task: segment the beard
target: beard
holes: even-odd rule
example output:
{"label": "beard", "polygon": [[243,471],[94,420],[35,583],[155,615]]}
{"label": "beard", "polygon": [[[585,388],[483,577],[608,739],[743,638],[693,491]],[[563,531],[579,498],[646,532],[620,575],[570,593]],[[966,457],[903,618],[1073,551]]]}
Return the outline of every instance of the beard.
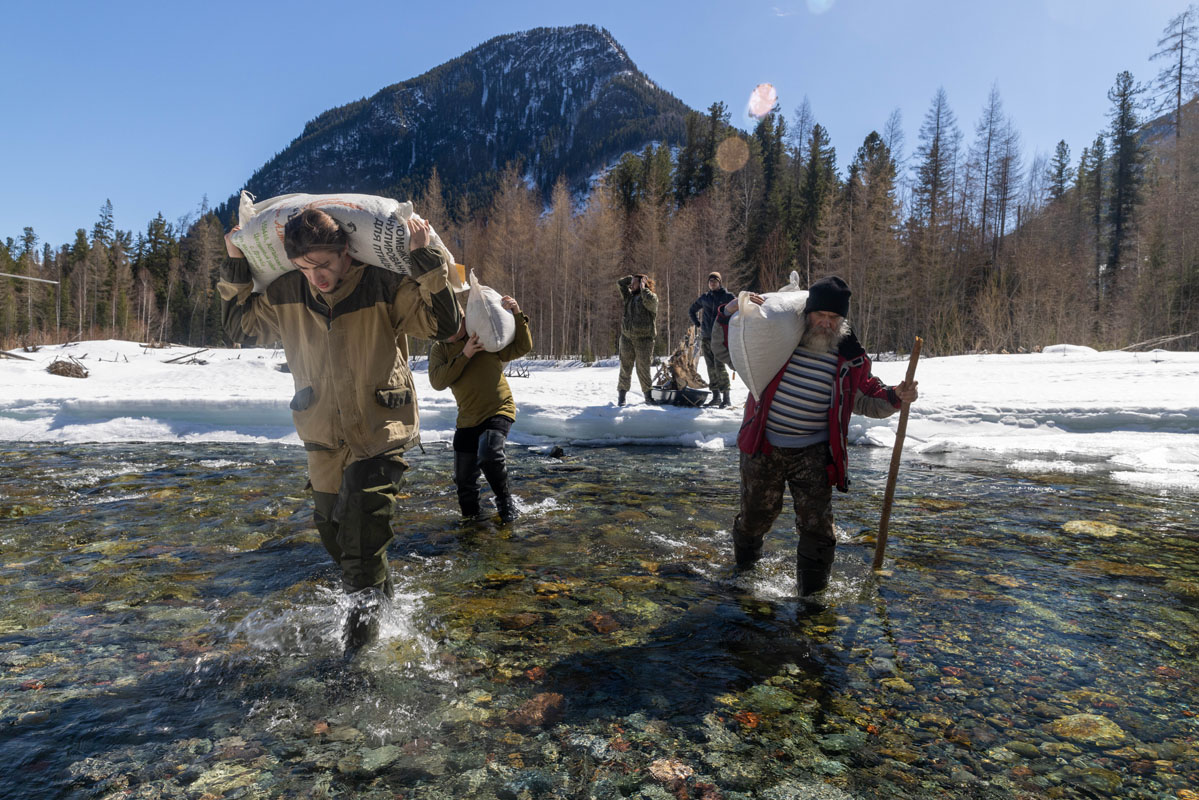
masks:
{"label": "beard", "polygon": [[837,328],[831,330],[810,325],[806,327],[799,343],[801,347],[819,352],[832,352],[848,334],[850,329],[847,320],[842,319]]}

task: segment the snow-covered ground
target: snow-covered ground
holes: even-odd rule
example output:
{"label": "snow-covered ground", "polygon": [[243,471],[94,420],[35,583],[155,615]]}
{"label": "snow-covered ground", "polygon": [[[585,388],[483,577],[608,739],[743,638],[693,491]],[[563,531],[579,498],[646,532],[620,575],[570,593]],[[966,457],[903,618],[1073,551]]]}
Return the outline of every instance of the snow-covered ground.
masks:
{"label": "snow-covered ground", "polygon": [[[964,451],[985,452],[1027,472],[1107,473],[1118,480],[1161,489],[1199,491],[1199,352],[1122,353],[1059,345],[1039,354],[967,356],[921,359],[917,372],[922,397],[911,409],[904,454],[912,458]],[[11,351],[32,360],[0,359],[0,441],[83,442],[145,441],[298,443],[287,408],[294,390],[291,376],[280,371],[281,351],[209,349],[173,364],[164,362],[194,352],[196,348],[147,349],[127,341],[89,341],[31,352]],[[690,409],[644,405],[639,392],[630,392],[631,405],[616,407],[616,361],[590,364],[525,361],[530,376],[508,378],[518,402],[518,420],[509,441],[529,445],[663,444],[714,449],[734,446],[747,388],[734,380],[732,409]],[[450,439],[456,411],[451,393],[431,390],[421,364],[415,370],[425,442]],[[899,414],[883,421],[855,417],[850,436],[855,444],[891,447]],[[45,370],[52,361],[71,356],[91,373],[86,379],[54,376]],[[907,360],[875,363],[875,374],[890,384],[902,380]]]}

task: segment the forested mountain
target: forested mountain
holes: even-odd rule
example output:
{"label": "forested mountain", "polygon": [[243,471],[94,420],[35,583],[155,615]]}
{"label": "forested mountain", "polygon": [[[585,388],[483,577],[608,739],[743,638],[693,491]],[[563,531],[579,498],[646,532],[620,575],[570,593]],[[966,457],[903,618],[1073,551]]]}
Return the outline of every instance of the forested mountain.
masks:
{"label": "forested mountain", "polygon": [[[436,164],[452,208],[464,196],[474,207],[491,199],[504,166],[518,162],[547,199],[554,182],[562,175],[573,188],[584,188],[587,177],[625,152],[643,148],[648,142],[682,143],[687,106],[646,78],[607,31],[589,24],[562,28],[543,28],[497,37],[420,76],[382,89],[373,96],[327,111],[307,124],[300,136],[251,176],[244,187],[260,199],[291,192],[356,192],[412,199],[424,188]],[[225,222],[236,202],[216,209]]]}

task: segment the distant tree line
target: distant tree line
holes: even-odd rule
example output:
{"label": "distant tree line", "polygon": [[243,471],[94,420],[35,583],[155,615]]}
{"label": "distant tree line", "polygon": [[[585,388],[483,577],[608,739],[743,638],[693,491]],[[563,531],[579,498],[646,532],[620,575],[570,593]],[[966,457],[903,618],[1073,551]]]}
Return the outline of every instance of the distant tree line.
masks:
{"label": "distant tree line", "polygon": [[[776,106],[748,135],[732,127],[724,104],[687,115],[685,144],[675,152],[663,144],[625,155],[581,201],[560,177],[546,205],[521,163],[506,167],[492,196],[473,205],[463,194],[447,192],[435,168],[416,202],[417,211],[433,222],[459,263],[475,269],[481,281],[517,298],[534,321],[535,352],[549,356],[603,357],[615,353],[620,315],[616,279],[640,271],[659,282],[659,351],[679,342],[687,326],[687,307],[706,287],[707,273],[719,270],[730,290],[777,290],[795,270],[803,286],[831,273],[844,277],[854,290],[850,319],[871,351],[905,351],[919,334],[929,354],[1031,350],[1060,341],[1110,348],[1148,342],[1165,347],[1194,347],[1199,326],[1199,63],[1195,56],[1197,13],[1192,6],[1169,22],[1154,58],[1165,64],[1150,87],[1138,85],[1129,72],[1119,72],[1109,92],[1109,123],[1074,160],[1064,140],[1050,156],[1024,157],[1018,132],[993,88],[970,132],[963,132],[943,89],[933,95],[911,154],[906,154],[899,111],[866,136],[844,169],[806,99],[788,119]],[[224,254],[222,221],[207,209],[172,224],[159,215],[137,234],[114,229],[109,202],[90,232],[81,228],[70,245],[41,244],[31,227],[0,245],[0,272],[61,281],[58,286],[0,277],[0,337],[5,345],[100,337],[222,345],[215,283]]]}

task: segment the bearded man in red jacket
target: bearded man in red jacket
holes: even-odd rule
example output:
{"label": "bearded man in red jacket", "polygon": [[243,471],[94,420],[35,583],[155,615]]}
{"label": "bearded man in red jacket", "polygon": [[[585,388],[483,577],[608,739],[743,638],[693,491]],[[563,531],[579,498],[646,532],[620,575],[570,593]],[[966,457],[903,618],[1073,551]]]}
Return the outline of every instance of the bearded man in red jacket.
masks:
{"label": "bearded man in red jacket", "polygon": [[[757,400],[748,397],[738,440],[740,452],[740,510],[733,524],[734,552],[738,568],[750,568],[760,557],[765,533],[770,530],[781,511],[786,487],[791,491],[799,537],[797,548],[797,585],[800,596],[807,596],[826,588],[835,554],[836,541],[831,503],[832,486],[843,492],[848,491],[848,427],[852,413],[883,419],[918,398],[917,381],[888,387],[871,374],[871,361],[847,322],[851,290],[843,280],[834,276],[812,283],[803,313],[803,331],[790,358]],[[717,317],[722,333],[712,337],[714,353],[728,364],[727,324],[739,305],[736,299],[722,307]],[[750,301],[763,304],[761,295],[751,294]]]}

